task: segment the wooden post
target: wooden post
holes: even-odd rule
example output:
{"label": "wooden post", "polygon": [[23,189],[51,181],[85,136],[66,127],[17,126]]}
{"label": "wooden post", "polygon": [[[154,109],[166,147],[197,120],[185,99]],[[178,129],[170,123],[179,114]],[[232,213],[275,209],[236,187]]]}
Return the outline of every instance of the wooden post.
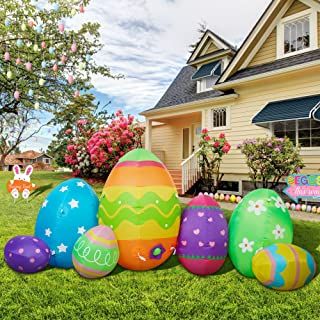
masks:
{"label": "wooden post", "polygon": [[146,118],[146,123],[145,140],[145,149],[151,151],[152,147],[152,120]]}

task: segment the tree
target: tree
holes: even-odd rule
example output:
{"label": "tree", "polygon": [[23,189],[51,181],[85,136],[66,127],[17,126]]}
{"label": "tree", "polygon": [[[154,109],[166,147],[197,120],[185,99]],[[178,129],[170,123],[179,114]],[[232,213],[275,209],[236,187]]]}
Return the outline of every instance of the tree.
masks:
{"label": "tree", "polygon": [[274,189],[279,185],[281,178],[290,174],[297,173],[305,166],[300,155],[300,147],[295,147],[290,139],[286,137],[282,138],[270,137],[272,138],[264,137],[266,138],[250,139],[246,140],[241,144],[238,147],[246,157],[246,163],[250,170],[249,176],[256,190],[261,184],[263,188],[269,188]]}
{"label": "tree", "polygon": [[[6,157],[10,154],[19,150],[19,146],[22,142],[26,141],[38,133],[46,125],[41,125],[39,120],[39,116],[33,110],[23,109],[19,109],[17,114],[12,114],[8,113],[0,114],[0,124],[1,122],[0,131],[0,164],[2,168],[4,166]],[[36,127],[38,129],[33,129]]]}
{"label": "tree", "polygon": [[199,36],[199,40],[197,42],[190,45],[189,46],[190,49],[189,50],[190,53],[193,53],[194,49],[198,46],[200,40],[207,30],[207,22],[203,21],[201,21],[200,23],[199,21],[197,32],[198,30]]}
{"label": "tree", "polygon": [[100,108],[100,103],[94,103],[95,97],[91,94],[86,94],[72,99],[67,108],[60,108],[55,113],[55,117],[52,122],[59,128],[58,133],[54,134],[54,138],[48,148],[48,152],[54,159],[56,164],[61,167],[66,166],[65,157],[70,133],[75,132],[79,129],[78,126],[79,121],[84,120],[90,125],[90,130],[98,130],[99,127],[106,124],[106,122],[113,116],[108,114],[106,108],[110,103]]}
{"label": "tree", "polygon": [[79,90],[92,88],[90,82],[92,74],[100,74],[111,77],[110,71],[107,66],[98,66],[92,58],[102,47],[99,38],[99,23],[84,23],[79,30],[67,30],[64,25],[64,21],[75,16],[78,12],[78,6],[83,12],[83,4],[88,4],[89,1],[72,1],[72,6],[68,1],[52,3],[50,8],[40,10],[28,0],[22,2],[18,0],[0,0],[0,21],[5,21],[0,26],[0,52],[1,62],[0,95],[1,101],[0,114],[7,113],[13,113],[17,114],[20,107],[44,110],[53,113],[57,107],[62,106],[74,95],[79,95]]}
{"label": "tree", "polygon": [[[17,140],[4,143],[6,135],[0,137],[2,143],[8,150],[8,144],[17,146],[23,141],[40,131],[38,125],[31,134],[25,136],[24,122],[31,123],[35,117],[35,111],[42,111],[55,116],[56,112],[68,107],[68,102],[74,97],[78,97],[82,91],[92,88],[91,81],[92,75],[97,74],[113,78],[107,65],[97,65],[92,56],[101,50],[99,23],[85,23],[77,30],[70,30],[65,27],[65,22],[79,13],[83,13],[90,0],[76,1],[49,1],[49,6],[43,9],[38,9],[31,0],[0,0],[0,96],[0,115],[2,115],[0,125],[0,132],[6,132],[5,124],[13,120],[6,115],[10,114],[15,116],[15,131],[20,129],[16,126],[21,123],[20,134]],[[31,116],[30,121],[26,117]],[[29,126],[29,132],[33,127]]]}

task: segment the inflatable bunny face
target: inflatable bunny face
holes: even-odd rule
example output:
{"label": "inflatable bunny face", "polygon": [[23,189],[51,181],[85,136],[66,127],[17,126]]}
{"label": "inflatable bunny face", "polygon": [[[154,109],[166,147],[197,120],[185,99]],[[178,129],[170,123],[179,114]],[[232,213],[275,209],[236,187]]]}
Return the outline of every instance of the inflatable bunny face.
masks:
{"label": "inflatable bunny face", "polygon": [[18,165],[14,165],[13,169],[14,173],[14,181],[18,180],[23,181],[30,182],[30,177],[33,171],[33,167],[30,165],[28,165],[24,173],[21,173],[20,167]]}

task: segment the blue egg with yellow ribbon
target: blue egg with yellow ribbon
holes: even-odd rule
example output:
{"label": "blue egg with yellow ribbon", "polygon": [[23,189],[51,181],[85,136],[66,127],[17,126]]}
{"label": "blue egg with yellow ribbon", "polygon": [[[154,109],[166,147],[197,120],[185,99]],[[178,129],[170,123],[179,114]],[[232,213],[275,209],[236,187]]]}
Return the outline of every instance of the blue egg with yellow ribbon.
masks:
{"label": "blue egg with yellow ribbon", "polygon": [[72,257],[72,252],[75,242],[87,231],[93,227],[98,225],[97,214],[99,205],[99,201],[95,192],[88,183],[81,179],[70,179],[60,184],[52,190],[48,196],[44,201],[39,212],[36,223],[35,232],[35,236],[41,239],[47,244],[51,251],[51,257],[49,263],[52,266],[62,268],[73,268]]}

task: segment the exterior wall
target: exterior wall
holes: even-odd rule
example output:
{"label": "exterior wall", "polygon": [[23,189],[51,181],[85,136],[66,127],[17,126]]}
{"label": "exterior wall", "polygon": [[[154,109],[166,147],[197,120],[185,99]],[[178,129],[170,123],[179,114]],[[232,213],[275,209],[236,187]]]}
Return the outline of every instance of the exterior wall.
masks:
{"label": "exterior wall", "polygon": [[[251,85],[245,84],[233,87],[240,96],[238,99],[228,104],[223,104],[215,105],[223,107],[229,106],[231,114],[231,124],[230,129],[225,130],[226,136],[232,146],[232,150],[224,159],[222,166],[222,171],[226,174],[226,178],[230,180],[245,179],[247,175],[248,171],[244,158],[238,149],[236,151],[236,146],[244,140],[250,138],[262,137],[271,134],[269,130],[251,124],[251,121],[255,114],[259,112],[268,102],[279,100],[311,95],[315,94],[319,94],[320,80],[319,74],[320,67],[316,67],[311,70],[303,70],[285,75],[262,80]],[[319,172],[320,166],[320,148],[306,148],[302,150],[303,159],[306,165],[304,172],[309,173]],[[209,120],[209,113],[211,109],[207,109],[205,118]],[[216,135],[217,131],[210,134]]]}
{"label": "exterior wall", "polygon": [[[202,56],[216,51],[220,49],[210,40],[209,41],[204,48],[200,54],[199,56],[201,57]],[[209,46],[210,47],[206,47],[209,43],[209,42],[211,42]]]}
{"label": "exterior wall", "polygon": [[318,12],[318,45],[320,48],[320,12]]}
{"label": "exterior wall", "polygon": [[[250,63],[249,66],[254,66],[274,61],[276,58],[276,33],[277,35],[276,28],[275,28],[269,36],[265,42],[254,57]],[[309,7],[299,1],[295,1],[292,5],[288,10],[284,16],[285,17],[298,13],[305,10],[309,9]],[[318,12],[318,28],[319,30],[318,35],[320,41],[320,15]]]}
{"label": "exterior wall", "polygon": [[249,67],[252,66],[258,65],[274,61],[276,58],[276,33],[277,35],[276,28],[275,28],[255,56],[251,62],[250,61]]}
{"label": "exterior wall", "polygon": [[[52,161],[52,159],[45,155],[42,155],[42,156],[34,160],[36,161],[33,162],[40,162],[46,164],[51,165]],[[49,163],[47,163],[43,160],[46,158],[49,159]]]}
{"label": "exterior wall", "polygon": [[284,16],[285,17],[298,13],[305,10],[310,9],[310,7],[309,7],[303,3],[299,1],[295,1],[292,5],[288,10]]}
{"label": "exterior wall", "polygon": [[199,112],[199,115],[187,116],[171,119],[166,120],[166,123],[160,126],[156,126],[152,128],[152,150],[166,165],[170,169],[179,169],[182,161],[182,140],[183,128],[187,127],[192,126],[193,123],[197,123],[201,122],[201,115]]}

